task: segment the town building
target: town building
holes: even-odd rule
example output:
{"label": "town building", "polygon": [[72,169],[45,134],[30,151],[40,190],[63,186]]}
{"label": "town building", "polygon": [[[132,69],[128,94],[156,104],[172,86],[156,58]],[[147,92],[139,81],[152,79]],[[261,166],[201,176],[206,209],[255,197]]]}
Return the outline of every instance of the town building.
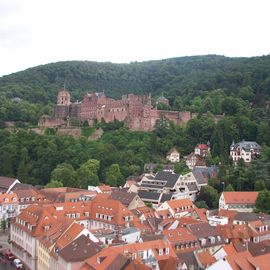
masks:
{"label": "town building", "polygon": [[173,163],[181,161],[180,160],[180,154],[177,150],[176,148],[173,148],[169,150],[167,154],[166,159]]}
{"label": "town building", "polygon": [[251,191],[247,192],[241,191],[237,192],[234,191],[230,192],[223,192],[220,197],[219,202],[219,209],[233,210],[241,212],[252,212],[255,208],[256,201],[259,193],[255,191]]}
{"label": "town building", "polygon": [[158,210],[168,210],[170,214],[173,218],[179,218],[183,216],[189,215],[190,213],[195,207],[191,200],[187,199],[174,199],[176,200],[172,200],[166,201],[160,205],[157,209]]}
{"label": "town building", "polygon": [[235,165],[237,162],[241,159],[246,163],[248,164],[249,163],[260,155],[261,151],[261,147],[257,142],[251,141],[242,141],[238,143],[234,143],[234,141],[230,147],[230,157]]}
{"label": "town building", "polygon": [[8,221],[12,218],[17,216],[19,211],[19,204],[17,195],[13,193],[8,194],[4,193],[5,194],[0,194],[0,222],[1,224],[2,220]]}
{"label": "town building", "polygon": [[204,157],[208,154],[210,154],[210,142],[206,143],[208,144],[197,144],[194,150],[195,155],[202,156],[200,157]]}
{"label": "town building", "polygon": [[85,260],[101,251],[101,246],[97,244],[92,241],[86,236],[82,234],[82,235],[77,238],[63,248],[58,252],[58,270],[76,270],[80,268],[84,263],[84,259]]}
{"label": "town building", "polygon": [[144,207],[145,205],[144,203],[138,195],[139,194],[137,194],[133,192],[127,192],[123,190],[119,189],[121,190],[113,190],[109,197],[107,198],[114,200],[119,201],[124,205],[130,210],[132,210],[140,207]]}

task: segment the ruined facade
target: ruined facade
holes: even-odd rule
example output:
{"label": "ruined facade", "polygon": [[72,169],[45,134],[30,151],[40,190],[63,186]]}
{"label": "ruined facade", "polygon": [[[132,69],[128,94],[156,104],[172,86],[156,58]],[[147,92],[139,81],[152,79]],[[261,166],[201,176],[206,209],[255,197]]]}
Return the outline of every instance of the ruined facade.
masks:
{"label": "ruined facade", "polygon": [[107,97],[106,97],[104,93],[87,93],[81,102],[72,103],[70,100],[70,95],[68,91],[63,90],[58,93],[57,102],[54,112],[54,119],[66,119],[72,117],[79,118],[81,122],[88,121],[89,125],[92,125],[95,120],[100,121],[103,119],[106,123],[116,120],[125,122],[126,126],[132,130],[139,131],[150,131],[154,129],[157,120],[164,117],[172,121],[177,124],[187,123],[192,118],[196,117],[196,115],[189,112],[168,111],[162,110],[158,110],[152,107],[151,100],[151,95],[135,95],[133,94],[123,95],[121,99],[117,100]]}

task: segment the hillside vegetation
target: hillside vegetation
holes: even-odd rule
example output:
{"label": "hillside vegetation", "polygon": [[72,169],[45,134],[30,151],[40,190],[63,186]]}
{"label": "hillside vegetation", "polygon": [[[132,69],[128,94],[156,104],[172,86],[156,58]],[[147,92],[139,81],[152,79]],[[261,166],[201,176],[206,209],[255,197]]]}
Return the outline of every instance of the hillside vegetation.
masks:
{"label": "hillside vegetation", "polygon": [[132,92],[138,94],[148,93],[150,92],[154,95],[160,95],[162,92],[172,99],[176,96],[180,96],[187,102],[206,91],[211,91],[217,89],[223,89],[227,95],[237,95],[239,88],[246,86],[250,86],[254,92],[264,95],[270,95],[270,56],[266,56],[249,58],[230,58],[222,56],[210,55],[208,56],[199,56],[175,58],[137,63],[124,64],[102,63],[86,61],[73,61],[53,63],[32,68],[0,78],[0,93],[8,98],[19,97],[29,102],[46,104],[49,102],[54,102],[56,94],[60,87],[65,83],[67,87],[71,92],[74,99],[80,99],[85,91],[100,91],[105,90],[107,95],[116,98],[124,94]]}
{"label": "hillside vegetation", "polygon": [[[147,94],[151,91],[153,98],[163,94],[170,99],[171,109],[180,110],[188,110],[200,112],[205,112],[209,111],[215,114],[227,113],[229,106],[222,106],[223,99],[229,96],[236,98],[238,103],[252,102],[252,107],[267,108],[270,91],[270,56],[247,58],[231,58],[214,55],[203,56],[185,57],[137,63],[123,64],[101,63],[86,61],[73,61],[53,63],[32,68],[0,78],[0,121],[23,121],[36,123],[41,114],[51,114],[53,105],[55,102],[57,93],[64,84],[71,93],[73,100],[81,99],[85,92],[98,91],[105,91],[106,95],[117,99],[126,93]],[[21,98],[20,102],[12,99]],[[260,112],[261,116],[265,117],[264,112]]]}
{"label": "hillside vegetation", "polygon": [[[247,58],[229,58],[211,55],[205,56],[187,57],[127,64],[119,64],[72,61],[50,64],[33,68],[0,78],[0,128],[4,126],[4,121],[16,121],[17,126],[23,126],[23,121],[35,125],[40,115],[51,114],[58,90],[65,84],[74,99],[81,99],[85,92],[105,90],[106,95],[117,98],[126,93],[146,94],[150,92],[154,98],[162,94],[169,98],[171,106],[169,109],[188,110],[199,113],[198,119],[193,119],[185,126],[176,126],[165,121],[158,121],[156,131],[149,133],[128,131],[118,122],[107,124],[97,123],[105,132],[98,141],[89,141],[84,137],[77,139],[66,136],[59,136],[48,130],[47,135],[38,135],[22,129],[17,132],[0,131],[0,175],[17,177],[24,182],[43,185],[52,180],[64,185],[85,187],[89,184],[104,182],[114,185],[122,184],[125,176],[141,174],[145,162],[163,162],[167,151],[174,146],[179,150],[182,156],[189,154],[197,143],[211,141],[211,154],[207,159],[207,165],[220,164],[220,175],[210,183],[220,191],[220,183],[224,182],[237,190],[250,190],[270,187],[270,112],[269,107],[270,85],[270,56]],[[233,140],[237,141],[242,140],[255,140],[264,147],[262,158],[249,167],[239,166],[235,168],[230,166],[229,147]],[[213,114],[226,114],[217,124],[213,119]],[[177,172],[187,169],[181,163]],[[112,177],[117,175],[117,179]]]}

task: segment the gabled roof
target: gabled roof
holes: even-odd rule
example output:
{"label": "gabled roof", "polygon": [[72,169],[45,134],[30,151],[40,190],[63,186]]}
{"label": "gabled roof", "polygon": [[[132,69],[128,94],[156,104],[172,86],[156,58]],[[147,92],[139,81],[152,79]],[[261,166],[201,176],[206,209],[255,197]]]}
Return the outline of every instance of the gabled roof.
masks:
{"label": "gabled roof", "polygon": [[60,236],[65,232],[74,221],[68,218],[65,217],[59,220],[57,221],[59,222],[54,223],[52,227],[50,227],[50,229],[42,234],[38,238],[41,243],[48,248],[55,244],[55,243]]}
{"label": "gabled roof", "polygon": [[163,202],[171,200],[173,196],[173,193],[167,193],[169,194],[163,193],[161,199],[160,198],[160,203],[164,203]]}
{"label": "gabled roof", "polygon": [[213,264],[216,260],[214,256],[212,256],[208,250],[204,250],[206,251],[201,251],[203,252],[196,253],[197,258],[199,261],[201,266],[202,265],[203,267],[207,267]]}
{"label": "gabled roof", "polygon": [[170,149],[167,153],[167,155],[169,155],[173,153],[179,154],[179,151],[174,147]]}
{"label": "gabled roof", "polygon": [[246,191],[241,191],[235,192],[237,191],[230,192],[226,192],[228,191],[222,193],[224,197],[226,204],[251,204],[251,205],[255,204],[258,196],[259,192],[254,191],[250,191],[244,192]]}
{"label": "gabled roof", "polygon": [[3,190],[1,191],[6,192],[10,187],[17,179],[13,178],[6,177],[2,176],[0,176],[0,191]]}
{"label": "gabled roof", "polygon": [[160,196],[161,198],[162,193],[153,192],[149,192],[140,190],[139,192],[138,190],[138,196],[143,200],[150,200],[159,202]]}
{"label": "gabled roof", "polygon": [[243,221],[247,222],[259,220],[270,220],[270,215],[268,215],[261,213],[245,212],[237,212],[234,218],[234,220]]}
{"label": "gabled roof", "polygon": [[163,233],[166,238],[172,243],[183,243],[197,241],[197,237],[189,230],[185,227],[181,227],[183,228],[178,228],[170,230],[164,230]]}
{"label": "gabled roof", "polygon": [[109,185],[99,185],[101,186],[97,186],[100,190],[102,193],[109,193],[113,190],[112,189]]}
{"label": "gabled roof", "polygon": [[57,239],[56,244],[58,248],[63,248],[79,236],[84,229],[84,226],[83,226],[76,222],[73,222],[67,230]]}
{"label": "gabled roof", "polygon": [[242,141],[235,144],[232,144],[231,147],[232,150],[236,150],[238,147],[247,151],[252,151],[250,150],[255,149],[260,150],[261,148],[261,147],[257,142],[253,141]]}
{"label": "gabled roof", "polygon": [[117,250],[111,247],[112,248],[106,248],[102,250],[98,253],[93,256],[92,256],[85,261],[85,264],[79,269],[82,270],[88,269],[95,270],[107,270],[112,269],[110,270],[123,269],[129,263],[129,259],[123,255]]}
{"label": "gabled roof", "polygon": [[112,191],[111,196],[110,194],[109,199],[115,200],[119,201],[126,206],[130,206],[129,205],[137,195],[136,193],[132,192],[126,192],[119,190],[114,190],[116,191]]}
{"label": "gabled roof", "polygon": [[[45,195],[42,194],[37,190],[33,188],[29,189],[19,189],[14,191],[15,194],[17,194],[19,200],[25,198],[34,198],[38,200],[40,199],[43,200],[45,199]],[[30,201],[29,203],[34,203]]]}
{"label": "gabled roof", "polygon": [[209,223],[204,222],[206,223],[201,222],[203,223],[193,224],[188,225],[188,227],[192,232],[195,235],[199,238],[206,238],[210,236],[218,236],[219,234],[217,230],[213,227],[209,225]]}
{"label": "gabled roof", "polygon": [[201,150],[208,150],[209,148],[210,147],[206,144],[197,144],[195,148],[197,148]]}
{"label": "gabled roof", "polygon": [[194,167],[192,171],[193,174],[196,180],[199,185],[207,184],[208,180],[212,177],[216,175],[218,172],[218,167],[216,166],[211,166],[209,167]]}
{"label": "gabled roof", "polygon": [[167,201],[167,205],[168,204],[170,208],[176,212],[178,212],[177,208],[178,210],[179,208],[182,212],[181,208],[184,207],[194,208],[194,205],[190,199],[177,199],[173,200]]}
{"label": "gabled roof", "polygon": [[171,173],[172,172],[160,171],[162,172],[158,172],[155,176],[154,180],[159,180],[168,182],[165,185],[165,187],[168,187],[173,188],[175,185],[180,176],[179,174]]}
{"label": "gabled roof", "polygon": [[25,226],[16,221],[14,224],[19,227],[23,230],[35,237],[41,236],[44,232],[46,226],[50,227],[57,222],[57,217],[55,217],[47,210],[49,209],[36,205],[29,205],[25,210],[24,208],[18,216],[17,219],[21,220],[28,224],[32,226],[32,230],[27,226],[25,224]]}
{"label": "gabled roof", "polygon": [[125,225],[125,219],[124,219],[126,216],[133,217],[133,221],[137,217],[125,206],[120,202],[115,200],[109,199],[103,200],[97,199],[95,198],[92,202],[90,215],[91,219],[98,220],[102,220],[104,223],[104,219],[100,218],[97,217],[97,214],[108,215],[106,216],[110,216],[113,218],[110,220],[106,220],[106,223],[115,224],[113,225],[121,226]]}
{"label": "gabled roof", "polygon": [[226,257],[226,259],[230,265],[233,269],[234,270],[238,269],[251,270],[258,269],[255,267],[259,265],[254,261],[254,259],[251,254],[247,251],[244,251],[239,253],[233,254],[231,254]]}
{"label": "gabled roof", "polygon": [[58,252],[59,256],[63,258],[66,262],[78,262],[83,261],[88,258],[96,254],[101,251],[101,247],[84,235],[81,235]]}

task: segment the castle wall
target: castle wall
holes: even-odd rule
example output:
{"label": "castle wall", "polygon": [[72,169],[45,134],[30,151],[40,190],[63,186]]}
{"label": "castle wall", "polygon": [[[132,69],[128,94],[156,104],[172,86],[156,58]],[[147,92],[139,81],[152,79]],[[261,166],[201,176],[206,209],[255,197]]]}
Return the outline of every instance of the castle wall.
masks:
{"label": "castle wall", "polygon": [[[58,96],[58,103],[55,107],[55,119],[63,119],[67,117],[76,117],[83,121],[87,121],[91,125],[96,120],[100,122],[103,118],[106,123],[116,120],[121,121],[125,121],[127,125],[131,130],[140,131],[152,131],[155,127],[156,121],[163,116],[177,124],[185,124],[190,120],[198,116],[197,114],[186,111],[179,112],[175,111],[162,110],[152,109],[151,96],[149,95],[138,96],[133,94],[123,95],[120,100],[116,100],[106,97],[104,93],[94,93],[85,95],[81,103],[70,103],[69,100],[70,97],[67,91],[61,91]],[[216,116],[214,120],[218,121],[222,116]],[[63,100],[67,103],[62,104]],[[47,125],[48,122],[44,123]]]}
{"label": "castle wall", "polygon": [[69,105],[56,105],[54,110],[54,114],[56,118],[63,118],[61,119],[68,117],[69,115]]}
{"label": "castle wall", "polygon": [[51,118],[46,116],[42,116],[44,117],[41,117],[38,123],[38,126],[41,127],[47,128],[56,127],[63,125],[67,122],[66,121],[60,118]]}

